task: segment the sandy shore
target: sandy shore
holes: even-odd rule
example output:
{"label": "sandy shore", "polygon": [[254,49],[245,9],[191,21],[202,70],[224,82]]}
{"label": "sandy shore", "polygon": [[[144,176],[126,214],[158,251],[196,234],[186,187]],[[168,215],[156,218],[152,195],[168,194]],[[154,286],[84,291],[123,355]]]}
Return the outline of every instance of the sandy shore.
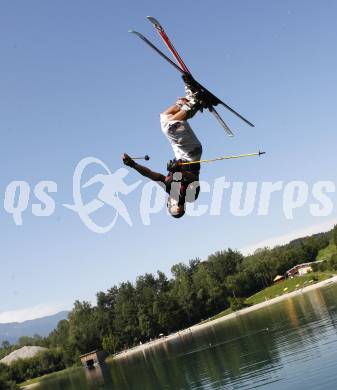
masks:
{"label": "sandy shore", "polygon": [[152,348],[165,343],[171,340],[179,338],[187,334],[197,332],[218,323],[229,320],[260,309],[284,300],[307,292],[319,288],[335,283],[337,283],[337,274],[336,276],[306,287],[260,303],[224,316],[214,320],[191,326],[191,327],[167,336],[140,345],[121,352],[113,356],[114,360],[126,358],[133,354],[143,352],[148,349]]}

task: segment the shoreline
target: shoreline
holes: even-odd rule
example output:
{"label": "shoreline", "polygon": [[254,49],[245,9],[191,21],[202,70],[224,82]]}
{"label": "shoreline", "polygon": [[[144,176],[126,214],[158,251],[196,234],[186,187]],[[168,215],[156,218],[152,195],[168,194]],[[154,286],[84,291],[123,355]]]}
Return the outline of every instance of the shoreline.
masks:
{"label": "shoreline", "polygon": [[34,383],[29,385],[22,386],[19,386],[20,389],[24,389],[27,390],[32,389],[39,386],[39,382]]}
{"label": "shoreline", "polygon": [[40,382],[44,379],[46,379],[56,377],[70,371],[76,370],[80,367],[72,366],[59,371],[55,371],[48,374],[46,374],[42,376],[34,378],[18,384],[17,385],[20,389],[24,389],[26,390],[36,388],[40,385]]}
{"label": "shoreline", "polygon": [[337,283],[337,274],[335,276],[297,290],[282,295],[251,306],[223,316],[219,318],[198,324],[196,324],[190,327],[167,336],[139,345],[118,353],[107,358],[107,361],[111,361],[126,358],[134,354],[136,354],[160,345],[172,340],[176,339],[184,335],[193,333],[214,325],[221,322],[229,320],[266,307],[282,301],[294,296],[301,295],[310,291],[327,286],[331,284]]}

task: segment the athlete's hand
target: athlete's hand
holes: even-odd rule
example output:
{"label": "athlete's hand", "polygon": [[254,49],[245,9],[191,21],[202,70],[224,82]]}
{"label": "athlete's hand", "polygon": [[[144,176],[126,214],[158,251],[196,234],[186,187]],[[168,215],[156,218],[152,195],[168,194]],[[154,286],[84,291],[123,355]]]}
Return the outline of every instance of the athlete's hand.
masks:
{"label": "athlete's hand", "polygon": [[124,153],[122,157],[123,162],[125,165],[130,167],[134,167],[136,163],[135,162],[128,154]]}

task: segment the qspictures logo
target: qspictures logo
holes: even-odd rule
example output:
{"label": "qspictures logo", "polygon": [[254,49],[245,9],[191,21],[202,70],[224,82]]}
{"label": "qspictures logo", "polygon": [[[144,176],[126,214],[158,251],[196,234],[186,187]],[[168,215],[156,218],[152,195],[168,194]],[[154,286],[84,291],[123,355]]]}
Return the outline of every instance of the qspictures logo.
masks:
{"label": "qspictures logo", "polygon": [[[41,181],[32,187],[28,182],[20,180],[14,180],[7,185],[4,197],[4,208],[17,226],[23,226],[25,213],[31,212],[35,217],[51,217],[55,212],[57,207],[62,207],[78,215],[80,221],[91,231],[98,234],[104,234],[110,232],[119,221],[132,227],[135,219],[140,217],[142,224],[150,225],[152,216],[166,211],[167,196],[160,183],[139,180],[134,182],[129,176],[130,171],[124,167],[113,171],[100,159],[93,157],[88,157],[81,160],[74,169],[72,184],[72,199],[69,203],[57,205],[53,195],[59,191],[59,185],[54,181]],[[334,181],[319,181],[311,185],[299,180],[287,182],[280,181],[272,182],[230,182],[223,176],[214,179],[212,183],[200,181],[200,190],[203,199],[192,203],[186,203],[186,215],[190,217],[219,216],[226,212],[237,217],[243,217],[252,215],[267,216],[271,211],[271,202],[274,201],[273,207],[276,207],[275,202],[276,194],[285,219],[294,219],[297,210],[306,208],[307,212],[316,217],[325,217],[331,215],[334,211],[334,203],[333,199],[336,189]],[[97,211],[105,208],[110,209],[111,219],[108,223],[103,224],[98,222]],[[96,195],[90,200],[85,202],[83,192],[89,187],[98,188]],[[137,195],[132,200],[137,199],[137,215],[131,214],[128,200],[131,194]],[[93,166],[100,171],[87,180],[82,180]],[[35,203],[29,203],[33,194]]]}

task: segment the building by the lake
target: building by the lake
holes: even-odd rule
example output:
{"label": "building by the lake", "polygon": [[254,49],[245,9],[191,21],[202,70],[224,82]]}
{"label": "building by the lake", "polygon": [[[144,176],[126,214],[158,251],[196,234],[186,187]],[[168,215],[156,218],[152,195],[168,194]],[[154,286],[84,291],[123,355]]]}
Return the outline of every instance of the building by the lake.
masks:
{"label": "building by the lake", "polygon": [[99,365],[103,363],[106,356],[104,352],[102,351],[97,350],[86,353],[80,356],[80,360],[81,360],[83,366],[88,367],[86,368],[91,367]]}
{"label": "building by the lake", "polygon": [[305,263],[299,264],[293,267],[287,271],[286,272],[287,277],[293,277],[297,275],[301,276],[313,271],[313,270],[311,266],[312,262],[308,263]]}

